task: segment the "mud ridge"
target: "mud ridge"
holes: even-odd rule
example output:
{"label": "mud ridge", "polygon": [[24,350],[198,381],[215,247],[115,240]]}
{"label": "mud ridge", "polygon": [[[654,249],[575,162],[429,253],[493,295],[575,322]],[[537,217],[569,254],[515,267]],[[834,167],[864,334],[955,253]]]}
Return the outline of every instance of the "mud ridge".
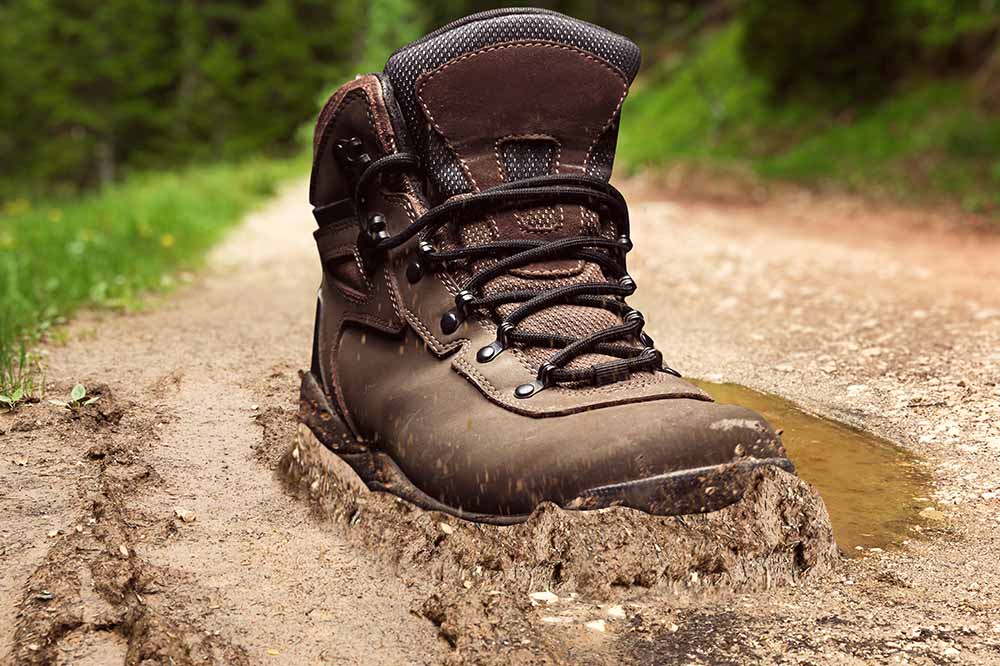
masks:
{"label": "mud ridge", "polygon": [[27,580],[17,611],[18,617],[9,663],[21,665],[77,663],[76,652],[83,644],[108,643],[102,655],[115,654],[126,665],[170,664],[180,666],[250,663],[245,652],[214,635],[192,626],[186,618],[173,617],[153,603],[162,589],[164,572],[148,566],[139,553],[146,543],[167,537],[176,527],[169,521],[158,521],[127,506],[129,498],[162,482],[151,465],[141,462],[141,449],[156,435],[151,423],[138,414],[134,405],[116,401],[107,387],[95,387],[91,392],[98,402],[69,409],[56,408],[52,421],[63,431],[63,437],[92,445],[82,453],[84,471],[78,476],[77,493],[83,508],[74,526],[59,534],[40,565]]}
{"label": "mud ridge", "polygon": [[[299,425],[277,469],[288,490],[311,504],[316,514],[352,541],[405,576],[410,570],[434,581],[436,591],[415,611],[437,625],[440,637],[456,650],[456,662],[470,658],[469,650],[476,649],[475,661],[508,661],[513,653],[528,651],[527,662],[546,657],[561,662],[559,644],[538,623],[571,621],[564,613],[593,614],[608,604],[630,602],[654,591],[676,598],[698,596],[723,590],[745,592],[798,583],[830,571],[838,557],[826,509],[815,491],[792,475],[776,469],[756,470],[743,500],[711,514],[676,517],[654,517],[624,507],[593,511],[565,511],[552,504],[541,505],[526,523],[505,527],[469,523],[443,514],[421,510],[393,496],[368,490],[351,469],[323,446],[304,425]],[[558,621],[542,614],[551,602],[572,601]],[[541,604],[528,595],[539,591],[553,593]],[[287,433],[291,428],[271,426],[264,433]],[[276,441],[264,447],[274,451]]]}

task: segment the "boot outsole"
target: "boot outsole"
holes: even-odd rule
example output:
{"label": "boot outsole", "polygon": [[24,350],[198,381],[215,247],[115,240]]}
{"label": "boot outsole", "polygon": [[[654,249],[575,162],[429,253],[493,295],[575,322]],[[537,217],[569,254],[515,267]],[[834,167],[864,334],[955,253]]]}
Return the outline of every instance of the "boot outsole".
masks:
{"label": "boot outsole", "polygon": [[[772,466],[794,474],[794,466],[788,458],[777,457],[762,459],[749,458],[724,464],[680,470],[626,482],[594,487],[559,506],[568,510],[593,510],[617,506],[624,506],[654,515],[667,516],[714,512],[739,501],[743,496],[752,473],[757,467]],[[353,435],[331,404],[313,372],[303,372],[301,385],[299,419],[328,450],[346,463],[370,490],[391,493],[423,509],[442,512],[465,520],[500,525],[514,524],[525,521],[531,514],[500,515],[466,511],[439,501],[416,487],[388,454],[372,449]]]}

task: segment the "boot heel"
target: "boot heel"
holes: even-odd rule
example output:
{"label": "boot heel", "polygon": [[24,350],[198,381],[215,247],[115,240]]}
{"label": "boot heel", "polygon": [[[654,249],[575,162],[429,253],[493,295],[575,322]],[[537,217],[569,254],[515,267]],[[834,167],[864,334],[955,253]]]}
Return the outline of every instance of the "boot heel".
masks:
{"label": "boot heel", "polygon": [[311,371],[300,373],[301,378],[298,420],[308,428],[322,444],[335,453],[358,453],[367,452],[368,448],[363,441],[355,436],[330,402],[316,376]]}

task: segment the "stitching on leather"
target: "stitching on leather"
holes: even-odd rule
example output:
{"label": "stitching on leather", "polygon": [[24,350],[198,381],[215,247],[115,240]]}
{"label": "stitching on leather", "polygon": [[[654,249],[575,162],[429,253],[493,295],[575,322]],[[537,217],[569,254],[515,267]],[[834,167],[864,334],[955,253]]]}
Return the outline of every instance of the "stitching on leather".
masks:
{"label": "stitching on leather", "polygon": [[[375,118],[375,105],[373,101],[369,99],[369,120],[375,130],[377,135],[382,139],[389,152],[397,152],[395,138],[392,129],[391,120],[385,123],[381,122]],[[381,84],[376,77],[365,78],[362,85],[366,87],[371,87],[373,94],[379,98],[379,102],[381,102],[384,107],[383,92]]]}
{"label": "stitching on leather", "polygon": [[[600,137],[613,120],[622,104],[627,92],[627,83],[621,72],[605,61],[587,52],[577,48],[552,42],[537,41],[516,42],[494,45],[455,58],[434,70],[421,75],[417,84],[417,96],[426,116],[435,130],[442,138],[445,144],[453,153],[472,183],[475,191],[479,191],[479,187],[472,175],[467,164],[458,153],[434,117],[426,103],[423,97],[423,90],[434,77],[456,64],[470,58],[501,49],[535,47],[554,48],[574,52],[596,63],[612,72],[622,82],[624,90],[611,117],[588,149],[588,156],[593,149]],[[589,157],[585,157],[584,166],[586,166]]]}
{"label": "stitching on leather", "polygon": [[405,321],[406,319],[401,310],[395,283],[388,265],[383,267],[383,276],[385,281],[391,304],[392,304],[394,313],[399,320]]}
{"label": "stitching on leather", "polygon": [[[396,277],[387,266],[384,270],[391,301],[398,317],[406,321],[421,334],[425,340],[429,339],[434,353],[440,356],[448,353],[465,343],[469,338],[459,338],[449,343],[445,343],[436,337],[429,327],[404,303],[397,283]],[[384,193],[384,197],[390,201],[394,200],[400,203],[412,223],[416,220],[417,214],[410,201],[405,196],[389,193]]]}
{"label": "stitching on leather", "polygon": [[[370,300],[372,293],[372,286],[368,281],[363,271],[358,272],[368,290],[367,294],[344,286],[337,280],[331,280],[334,287],[346,298],[350,301],[356,304],[365,304]],[[341,245],[331,250],[327,258],[329,260],[342,258],[350,256],[357,262],[358,257],[356,248],[352,245]],[[326,261],[323,262],[325,268]]]}
{"label": "stitching on leather", "polygon": [[485,389],[489,393],[499,398],[502,402],[506,402],[502,397],[500,392],[483,374],[473,367],[471,363],[464,358],[460,356],[455,359],[455,364],[463,370],[480,385],[481,389]]}

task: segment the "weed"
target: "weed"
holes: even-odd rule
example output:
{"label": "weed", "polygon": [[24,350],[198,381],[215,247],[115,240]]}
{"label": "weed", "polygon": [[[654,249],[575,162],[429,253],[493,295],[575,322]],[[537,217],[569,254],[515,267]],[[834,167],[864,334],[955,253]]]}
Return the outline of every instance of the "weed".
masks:
{"label": "weed", "polygon": [[88,398],[84,385],[80,384],[76,384],[71,390],[68,401],[52,399],[49,402],[56,405],[70,408],[78,406],[84,406],[93,404],[99,400],[99,396],[93,396]]}

